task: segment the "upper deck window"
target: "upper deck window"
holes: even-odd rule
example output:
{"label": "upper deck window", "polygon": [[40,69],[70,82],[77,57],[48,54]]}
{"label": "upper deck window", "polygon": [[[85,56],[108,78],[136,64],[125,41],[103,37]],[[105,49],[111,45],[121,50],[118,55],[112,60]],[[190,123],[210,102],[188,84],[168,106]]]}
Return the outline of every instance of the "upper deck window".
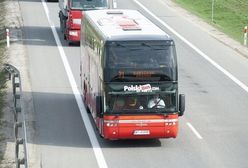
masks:
{"label": "upper deck window", "polygon": [[115,67],[122,68],[153,68],[174,67],[175,62],[175,58],[173,50],[174,50],[174,45],[171,45],[171,41],[155,41],[157,42],[149,41],[129,41],[127,42],[110,42],[107,48],[107,60],[106,67],[111,68],[117,68]]}
{"label": "upper deck window", "polygon": [[106,44],[105,75],[105,81],[117,82],[124,81],[128,82],[133,81],[177,81],[177,76],[176,55],[174,43],[172,40],[167,40],[161,41],[155,40],[157,41],[121,41],[109,42]]}

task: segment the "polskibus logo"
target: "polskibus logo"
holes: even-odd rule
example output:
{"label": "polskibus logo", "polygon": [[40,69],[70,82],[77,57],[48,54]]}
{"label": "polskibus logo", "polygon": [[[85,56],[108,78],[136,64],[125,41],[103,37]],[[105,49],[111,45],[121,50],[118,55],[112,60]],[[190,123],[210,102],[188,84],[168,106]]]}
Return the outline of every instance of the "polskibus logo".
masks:
{"label": "polskibus logo", "polygon": [[150,92],[159,90],[159,87],[153,87],[149,84],[144,84],[146,85],[138,85],[124,86],[124,91],[127,92],[125,91],[134,92]]}

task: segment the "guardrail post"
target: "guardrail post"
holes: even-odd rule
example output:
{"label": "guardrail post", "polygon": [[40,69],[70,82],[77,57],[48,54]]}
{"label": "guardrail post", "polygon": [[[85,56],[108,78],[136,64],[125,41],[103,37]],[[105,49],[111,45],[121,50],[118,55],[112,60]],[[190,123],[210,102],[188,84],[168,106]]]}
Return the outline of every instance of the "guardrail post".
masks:
{"label": "guardrail post", "polygon": [[20,168],[20,165],[24,165],[25,163],[25,159],[23,157],[22,159],[18,159],[17,164],[18,168]]}
{"label": "guardrail post", "polygon": [[247,35],[248,29],[246,25],[244,28],[244,43],[243,43],[246,47],[247,45]]}
{"label": "guardrail post", "polygon": [[16,140],[18,136],[18,128],[21,127],[22,127],[22,122],[15,122],[14,126],[15,132],[15,136]]}
{"label": "guardrail post", "polygon": [[10,36],[9,29],[6,29],[6,38],[7,46],[9,49],[10,45]]}
{"label": "guardrail post", "polygon": [[12,80],[13,92],[14,96],[16,93],[16,87],[19,87],[20,86],[18,78],[19,78],[19,74],[16,74],[16,73],[12,76]]}
{"label": "guardrail post", "polygon": [[22,142],[24,142],[22,138],[17,138],[16,141],[15,150],[15,154],[16,158],[15,156],[16,160],[16,162],[19,158],[19,145],[22,144],[24,143]]}

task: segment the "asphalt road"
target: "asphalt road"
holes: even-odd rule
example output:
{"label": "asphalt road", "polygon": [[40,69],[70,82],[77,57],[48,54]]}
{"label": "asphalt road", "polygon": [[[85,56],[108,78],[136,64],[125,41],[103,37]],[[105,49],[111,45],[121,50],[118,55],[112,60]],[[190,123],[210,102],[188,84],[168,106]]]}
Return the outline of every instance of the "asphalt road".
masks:
{"label": "asphalt road", "polygon": [[[52,31],[50,23],[53,22],[61,41],[63,49],[79,90],[79,61],[80,51],[78,46],[68,47],[59,30],[58,3],[47,3],[51,21],[49,24],[43,5],[39,0],[20,0],[21,9],[24,23],[24,36],[30,75],[34,105],[36,136],[34,143],[36,147],[36,153],[33,157],[37,158],[38,166],[44,168],[84,168],[105,167],[101,164],[106,162],[106,167],[113,168],[159,168],[164,167],[183,168],[243,168],[247,167],[248,147],[247,143],[248,135],[248,91],[237,84],[237,80],[243,82],[244,86],[248,87],[248,60],[216,39],[209,35],[206,31],[171,8],[165,0],[139,0],[146,8],[158,17],[160,22],[133,0],[118,0],[118,8],[138,9],[175,39],[177,50],[179,66],[179,74],[180,92],[186,94],[187,101],[185,114],[180,120],[180,128],[178,137],[174,139],[144,140],[107,141],[96,136],[100,147],[103,161],[99,161],[99,155],[97,155],[87,132],[85,120],[82,120],[80,112],[59,51]],[[203,57],[207,57],[223,68],[218,68]],[[225,74],[224,69],[236,78],[232,79]],[[177,36],[169,30],[170,27],[181,35]],[[169,29],[160,20],[170,25]],[[82,107],[81,112],[86,113]],[[181,36],[188,41],[183,41]],[[191,125],[197,132],[193,131]]]}

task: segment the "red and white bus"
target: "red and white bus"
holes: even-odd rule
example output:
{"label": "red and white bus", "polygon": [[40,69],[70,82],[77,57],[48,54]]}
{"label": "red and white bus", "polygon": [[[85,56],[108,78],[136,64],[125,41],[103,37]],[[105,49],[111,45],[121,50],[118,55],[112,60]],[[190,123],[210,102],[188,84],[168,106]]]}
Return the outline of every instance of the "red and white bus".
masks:
{"label": "red and white bus", "polygon": [[86,106],[90,112],[98,129],[99,133],[103,138],[112,140],[123,139],[174,138],[176,138],[178,131],[178,117],[183,115],[185,108],[185,96],[178,93],[178,80],[177,59],[174,41],[162,30],[137,11],[133,10],[116,10],[108,10],[86,11],[81,26],[81,79],[81,85],[83,97]]}

